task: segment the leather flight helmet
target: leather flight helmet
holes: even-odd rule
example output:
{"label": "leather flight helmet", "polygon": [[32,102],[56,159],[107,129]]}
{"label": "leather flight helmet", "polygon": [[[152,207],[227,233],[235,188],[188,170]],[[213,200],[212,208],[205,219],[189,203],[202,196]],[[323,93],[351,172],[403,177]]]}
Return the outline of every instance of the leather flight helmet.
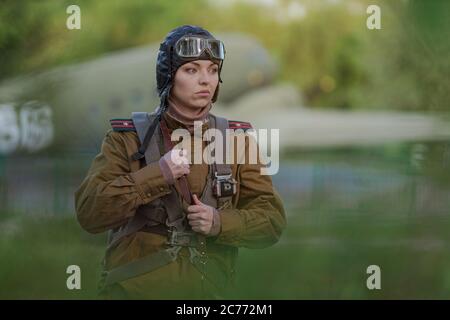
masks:
{"label": "leather flight helmet", "polygon": [[[221,83],[221,71],[223,63],[223,59],[218,59],[212,56],[208,50],[204,50],[200,56],[187,58],[179,56],[174,47],[181,38],[190,36],[207,39],[217,40],[210,32],[200,27],[192,25],[183,25],[169,32],[160,46],[157,58],[156,70],[157,90],[161,102],[160,107],[162,112],[167,105],[167,99],[169,95],[177,69],[184,64],[196,60],[211,60],[219,65],[219,83]],[[212,98],[212,102],[216,102],[219,92],[219,84],[218,85]]]}
{"label": "leather flight helmet", "polygon": [[[173,79],[178,68],[184,64],[196,60],[211,60],[219,65],[219,83],[222,82],[221,75],[221,71],[225,53],[225,49],[222,42],[218,40],[209,32],[201,27],[190,25],[183,25],[169,32],[160,46],[157,58],[156,69],[156,73],[157,89],[160,100],[159,108],[156,111],[156,116],[149,127],[145,135],[144,140],[137,151],[132,157],[133,160],[139,160],[144,158],[146,150],[150,142],[151,138],[167,107],[167,99],[173,84]],[[175,47],[180,38],[201,38],[198,42],[198,55],[187,57],[179,56]],[[219,84],[218,84],[212,99],[212,103],[216,101],[219,93]],[[201,48],[209,48],[205,51]]]}

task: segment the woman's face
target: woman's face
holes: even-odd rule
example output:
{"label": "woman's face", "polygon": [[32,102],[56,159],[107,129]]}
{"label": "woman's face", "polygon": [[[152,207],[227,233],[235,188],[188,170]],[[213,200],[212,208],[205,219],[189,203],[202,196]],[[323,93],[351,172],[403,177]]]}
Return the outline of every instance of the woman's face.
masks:
{"label": "woman's face", "polygon": [[202,108],[210,104],[219,81],[218,71],[219,69],[218,65],[209,60],[196,60],[185,64],[178,68],[175,75],[174,84],[171,93],[171,97],[177,105],[179,105],[194,109]]}

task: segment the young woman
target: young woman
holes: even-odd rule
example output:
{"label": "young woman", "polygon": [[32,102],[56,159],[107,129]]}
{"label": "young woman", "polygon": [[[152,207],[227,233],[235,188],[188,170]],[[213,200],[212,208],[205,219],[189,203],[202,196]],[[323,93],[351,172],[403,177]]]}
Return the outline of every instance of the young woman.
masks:
{"label": "young woman", "polygon": [[197,149],[180,151],[173,148],[172,134],[175,129],[185,129],[192,137],[192,144],[200,142],[202,152],[205,147],[205,141],[194,133],[214,128],[224,133],[227,129],[251,129],[248,122],[230,121],[210,113],[219,91],[220,75],[225,53],[224,45],[206,30],[196,26],[185,25],[172,30],[161,43],[157,63],[157,87],[161,102],[154,113],[133,113],[132,119],[111,119],[112,128],[105,136],[100,154],[94,159],[87,176],[75,194],[77,217],[82,227],[89,232],[96,233],[111,230],[104,262],[104,271],[101,283],[101,295],[107,298],[173,298],[196,299],[221,297],[234,284],[236,259],[239,247],[264,248],[277,242],[286,223],[283,205],[268,176],[260,173],[261,163],[205,163],[191,163]]}

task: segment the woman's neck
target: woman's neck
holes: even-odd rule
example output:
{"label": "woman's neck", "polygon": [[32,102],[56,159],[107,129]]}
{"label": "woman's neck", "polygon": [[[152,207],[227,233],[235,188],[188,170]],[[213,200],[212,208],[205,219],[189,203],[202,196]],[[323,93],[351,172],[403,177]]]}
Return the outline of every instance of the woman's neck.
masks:
{"label": "woman's neck", "polygon": [[211,103],[202,108],[193,108],[185,107],[180,104],[170,97],[168,99],[168,108],[167,112],[174,118],[188,127],[193,125],[195,121],[204,121],[207,117],[212,105]]}

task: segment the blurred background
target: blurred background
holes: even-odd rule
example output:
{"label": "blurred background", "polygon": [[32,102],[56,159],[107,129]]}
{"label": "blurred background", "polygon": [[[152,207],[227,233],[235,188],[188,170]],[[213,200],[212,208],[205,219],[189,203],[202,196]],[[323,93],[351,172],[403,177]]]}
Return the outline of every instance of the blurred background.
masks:
{"label": "blurred background", "polygon": [[[95,299],[101,261],[106,243],[106,235],[89,235],[76,222],[73,195],[85,176],[112,118],[129,118],[132,111],[152,111],[158,104],[155,81],[155,62],[159,44],[169,31],[182,24],[201,25],[223,41],[227,51],[219,100],[212,112],[236,120],[249,121],[257,128],[280,128],[280,171],[272,178],[286,205],[288,226],[279,243],[265,250],[240,250],[237,274],[238,290],[228,298],[273,299],[450,299],[450,59],[450,2],[443,0],[285,0],[145,1],[141,0],[91,1],[23,1],[3,0],[0,11],[0,298],[77,299]],[[82,269],[82,290],[66,289],[66,268],[74,263]],[[381,267],[381,290],[367,290],[367,267],[373,264]],[[366,25],[368,5],[377,5],[381,10],[381,29],[370,30]],[[81,9],[81,29],[68,30],[65,22],[71,14],[65,10],[74,3]]]}

